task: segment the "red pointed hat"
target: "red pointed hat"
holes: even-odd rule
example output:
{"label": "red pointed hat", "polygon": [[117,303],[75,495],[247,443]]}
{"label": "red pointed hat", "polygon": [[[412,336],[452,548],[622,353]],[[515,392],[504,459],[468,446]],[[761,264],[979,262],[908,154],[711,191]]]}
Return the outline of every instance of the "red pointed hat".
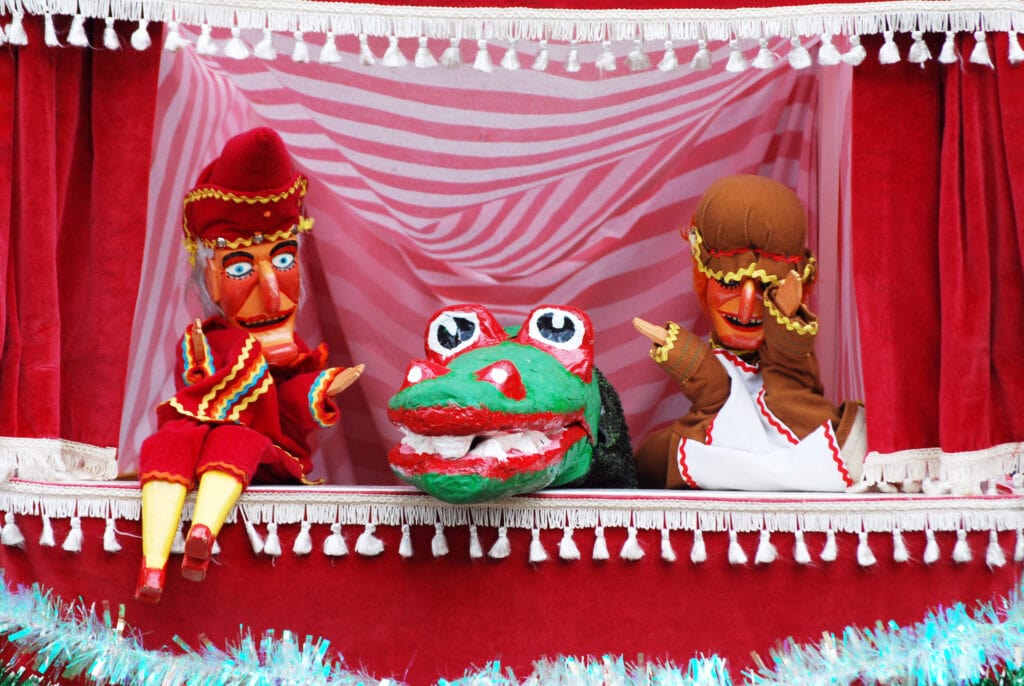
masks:
{"label": "red pointed hat", "polygon": [[194,188],[187,193],[183,202],[183,221],[184,239],[190,262],[194,262],[198,242],[211,248],[247,246],[267,240],[276,240],[311,229],[313,221],[302,214],[302,202],[307,189],[307,177],[294,171],[290,157],[279,135],[272,129],[264,127],[254,129],[231,138],[225,145],[220,155],[201,172]]}

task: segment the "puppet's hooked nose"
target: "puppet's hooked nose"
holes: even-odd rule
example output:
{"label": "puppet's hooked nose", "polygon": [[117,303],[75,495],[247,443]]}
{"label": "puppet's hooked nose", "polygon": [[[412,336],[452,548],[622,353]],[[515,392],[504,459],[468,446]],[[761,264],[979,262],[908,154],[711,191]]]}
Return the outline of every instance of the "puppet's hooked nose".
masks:
{"label": "puppet's hooked nose", "polygon": [[749,278],[745,278],[741,285],[740,301],[737,313],[737,316],[741,322],[745,324],[750,322],[753,317],[757,301],[760,295],[758,286],[754,279]]}
{"label": "puppet's hooked nose", "polygon": [[258,261],[259,284],[260,294],[265,310],[269,313],[276,313],[280,311],[280,287],[272,266],[268,261]]}

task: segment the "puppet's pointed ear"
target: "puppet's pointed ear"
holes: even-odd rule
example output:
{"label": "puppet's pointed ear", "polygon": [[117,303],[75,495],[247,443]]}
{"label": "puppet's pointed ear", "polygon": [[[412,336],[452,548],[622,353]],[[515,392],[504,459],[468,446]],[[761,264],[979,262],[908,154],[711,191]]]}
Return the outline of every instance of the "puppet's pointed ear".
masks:
{"label": "puppet's pointed ear", "polygon": [[220,281],[217,277],[215,263],[213,258],[207,258],[204,272],[204,280],[210,300],[219,307],[221,296]]}

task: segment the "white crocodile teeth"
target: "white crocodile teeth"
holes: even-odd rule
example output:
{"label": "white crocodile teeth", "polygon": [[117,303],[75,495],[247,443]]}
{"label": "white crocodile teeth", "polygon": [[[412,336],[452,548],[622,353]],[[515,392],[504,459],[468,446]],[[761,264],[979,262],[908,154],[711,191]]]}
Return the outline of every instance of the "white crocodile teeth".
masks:
{"label": "white crocodile teeth", "polygon": [[466,455],[474,438],[474,435],[456,436],[450,436],[432,436],[433,452],[447,459],[451,459],[460,458]]}
{"label": "white crocodile teeth", "polygon": [[480,443],[472,449],[471,454],[479,456],[499,459],[503,459],[507,457],[507,452],[501,444],[501,441],[495,438],[488,438]]}

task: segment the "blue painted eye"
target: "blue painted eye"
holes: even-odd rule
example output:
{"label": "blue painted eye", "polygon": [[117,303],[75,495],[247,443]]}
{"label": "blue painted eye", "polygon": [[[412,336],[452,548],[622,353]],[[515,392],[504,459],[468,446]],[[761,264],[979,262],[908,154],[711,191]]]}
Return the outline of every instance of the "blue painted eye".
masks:
{"label": "blue painted eye", "polygon": [[253,264],[245,261],[238,261],[226,266],[224,270],[228,275],[234,278],[243,278],[249,275],[253,269]]}
{"label": "blue painted eye", "polygon": [[440,355],[447,357],[473,346],[480,336],[479,322],[476,314],[472,312],[467,312],[446,310],[440,313],[429,325],[427,341],[429,348]]}
{"label": "blue painted eye", "polygon": [[572,350],[578,348],[582,345],[587,326],[574,312],[557,308],[548,308],[535,311],[528,323],[528,332],[531,337],[554,347],[566,350]]}
{"label": "blue painted eye", "polygon": [[274,268],[282,271],[288,269],[294,265],[296,260],[294,253],[288,252],[281,252],[274,255],[271,260],[272,264]]}

